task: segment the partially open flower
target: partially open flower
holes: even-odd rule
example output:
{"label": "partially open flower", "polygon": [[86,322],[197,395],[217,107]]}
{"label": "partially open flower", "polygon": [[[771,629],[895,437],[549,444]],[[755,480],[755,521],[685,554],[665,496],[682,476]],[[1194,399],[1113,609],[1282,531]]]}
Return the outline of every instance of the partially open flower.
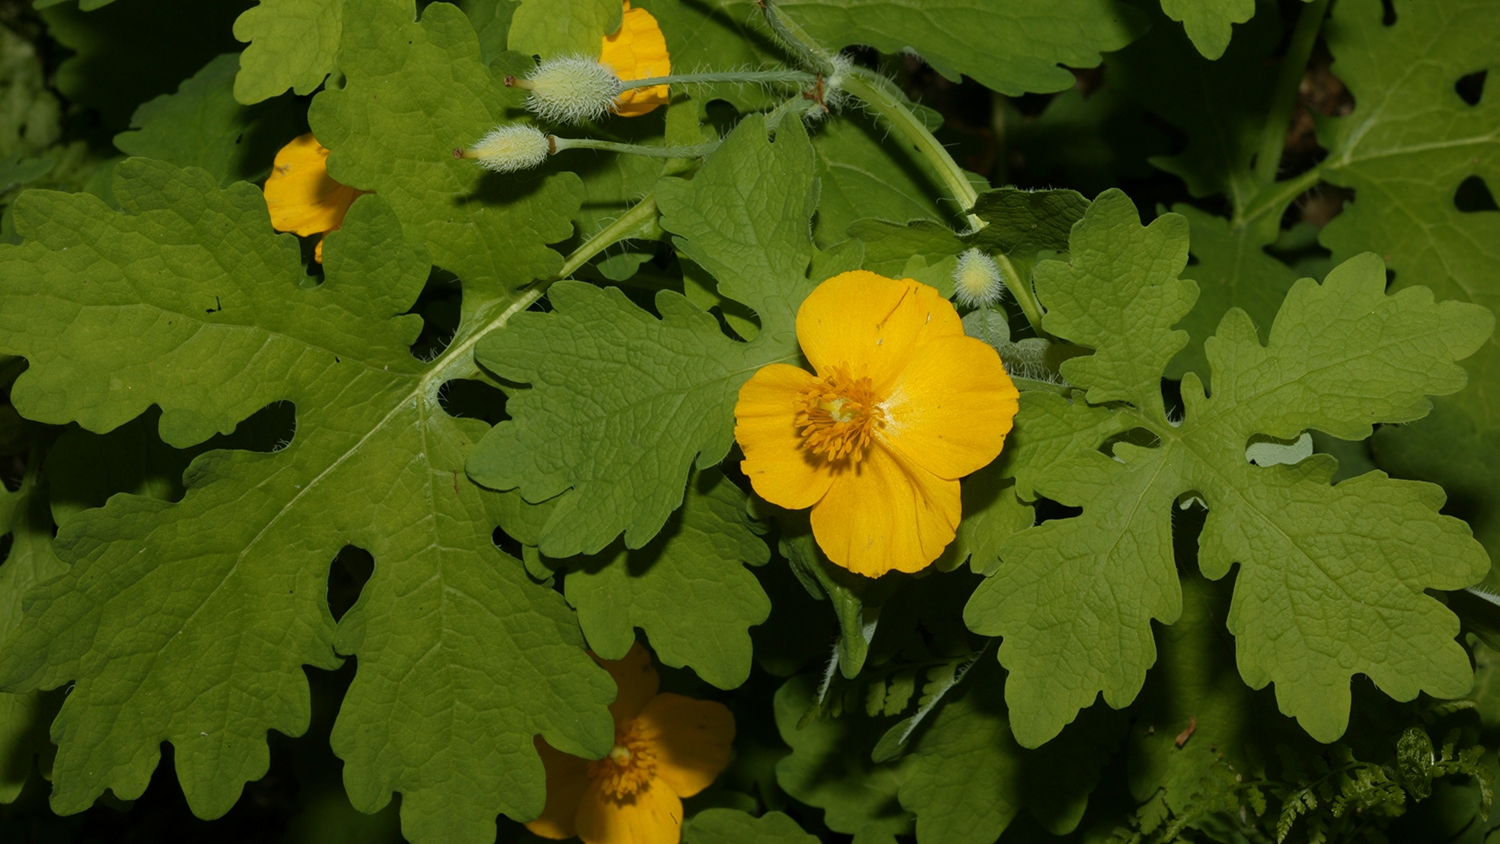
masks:
{"label": "partially open flower", "polygon": [[540,817],[526,825],[533,834],[559,840],[577,835],[587,844],[676,844],[680,838],[683,814],[681,799],[695,795],[711,784],[729,762],[735,731],[734,716],[723,704],[671,694],[658,694],[659,677],[647,651],[637,642],[621,661],[598,661],[614,677],[619,693],[610,710],[615,722],[615,746],[603,760],[591,761],[563,754],[538,737],[535,742],[546,771],[546,804]]}
{"label": "partially open flower", "polygon": [[[311,132],[292,140],[276,154],[272,171],[263,189],[273,228],[278,231],[293,232],[301,236],[322,235],[340,228],[345,215],[355,199],[366,192],[340,184],[328,175],[326,163],[330,150],[320,145]],[[315,260],[322,262],[322,243],[321,238],[315,250]]]}
{"label": "partially open flower", "polygon": [[741,466],[758,495],[788,509],[810,508],[813,537],[833,563],[873,578],[893,569],[912,573],[929,565],[954,538],[961,515],[959,478],[986,466],[999,454],[1018,408],[1018,393],[993,347],[966,336],[954,307],[933,288],[909,279],[894,280],[865,271],[849,271],[823,282],[803,301],[796,319],[798,342],[817,374],[784,363],[764,366],[740,389],[734,433],[746,456]]}

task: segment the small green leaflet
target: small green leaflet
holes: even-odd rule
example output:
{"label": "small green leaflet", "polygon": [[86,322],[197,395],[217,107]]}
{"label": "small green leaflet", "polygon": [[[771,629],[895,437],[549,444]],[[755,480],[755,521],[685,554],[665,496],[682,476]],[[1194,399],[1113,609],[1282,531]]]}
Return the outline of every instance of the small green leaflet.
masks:
{"label": "small green leaflet", "polygon": [[1093,67],[1101,63],[1101,53],[1119,49],[1144,30],[1144,21],[1134,9],[1113,0],[1057,0],[1039,4],[1024,0],[955,0],[937,5],[925,0],[781,0],[775,4],[786,17],[805,28],[815,41],[833,49],[865,44],[887,54],[912,49],[947,78],[957,81],[962,73],[1003,94],[1017,96],[1025,93],[1061,91],[1075,84],[1073,74],[1060,66]]}
{"label": "small green leaflet", "polygon": [[761,565],[769,560],[769,550],[753,529],[746,513],[747,496],[714,468],[690,476],[684,503],[658,535],[643,548],[630,551],[614,548],[595,558],[569,559],[565,582],[566,598],[577,610],[579,623],[592,650],[603,659],[622,659],[634,643],[636,626],[645,631],[660,663],[674,667],[690,666],[706,682],[723,689],[737,688],[749,677],[753,651],[748,628],[765,621],[772,607],[755,576],[741,564]]}
{"label": "small green leaflet", "polygon": [[1170,19],[1182,23],[1188,36],[1201,54],[1207,59],[1216,60],[1222,56],[1230,43],[1232,25],[1247,22],[1255,15],[1255,0],[1161,0],[1162,9]]}
{"label": "small green leaflet", "polygon": [[[234,805],[244,782],[266,773],[268,728],[296,737],[309,723],[305,665],[334,669],[342,652],[360,659],[331,738],[351,801],[361,811],[376,812],[399,790],[404,834],[415,842],[489,842],[496,813],[533,818],[544,804],[543,770],[531,743],[537,733],[567,752],[599,757],[610,747],[612,683],[591,660],[563,597],[528,580],[519,563],[494,550],[485,494],[462,477],[462,460],[486,425],[446,415],[437,398],[445,381],[473,375],[468,338],[425,365],[409,352],[421,321],[407,312],[431,270],[382,197],[362,197],[327,243],[324,283],[308,289],[294,237],[272,234],[262,194],[243,182],[221,191],[205,171],[134,158],[118,166],[114,191],[123,213],[86,194],[28,193],[15,207],[24,246],[0,248],[0,346],[31,361],[11,397],[29,417],[107,432],[154,404],[162,407],[159,433],[169,444],[189,445],[230,429],[267,403],[287,401],[296,407],[296,431],[288,446],[272,453],[215,450],[191,463],[180,503],[121,494],[66,521],[55,544],[68,573],[32,591],[21,627],[0,660],[0,678],[9,692],[74,684],[53,727],[58,750],[51,805],[61,813],[81,812],[106,788],[129,800],[146,788],[165,739],[174,745],[178,779],[195,814],[216,818]],[[377,567],[357,602],[335,627],[326,599],[329,560],[349,543],[371,552]],[[471,338],[497,321],[459,331]]]}
{"label": "small green leaflet", "polygon": [[256,6],[243,12],[234,22],[233,33],[236,40],[250,43],[240,55],[239,68],[233,84],[234,99],[244,104],[254,104],[291,90],[300,96],[313,92],[334,69],[342,32],[345,0],[261,0]]}
{"label": "small green leaflet", "polygon": [[471,145],[496,125],[518,118],[524,92],[503,86],[503,75],[521,72],[532,63],[528,57],[508,52],[487,65],[481,62],[480,44],[467,17],[455,7],[440,2],[427,8],[420,23],[414,22],[414,0],[348,0],[339,67],[347,77],[345,88],[319,93],[308,115],[318,140],[333,151],[328,160],[329,174],[341,183],[386,196],[409,236],[426,244],[434,263],[464,279],[464,315],[487,320],[488,314],[476,314],[472,300],[494,301],[511,289],[557,273],[563,257],[545,245],[567,240],[583,195],[579,178],[570,172],[544,176],[487,173],[472,162],[453,160],[452,149]]}
{"label": "small green leaflet", "polygon": [[175,94],[161,96],[139,106],[131,120],[132,130],[115,136],[115,146],[124,153],[163,160],[181,167],[196,166],[209,171],[223,187],[234,181],[256,181],[267,176],[278,148],[303,131],[293,103],[283,100],[247,107],[235,100],[232,91],[239,59],[235,54],[224,54],[212,60],[193,76],[184,81]]}
{"label": "small green leaflet", "polygon": [[512,396],[507,406],[512,419],[494,427],[468,459],[468,472],[482,485],[499,490],[518,489],[532,503],[562,495],[541,533],[539,549],[550,557],[599,552],[624,530],[626,548],[642,548],[682,502],[685,481],[692,466],[709,467],[724,459],[733,440],[733,408],[740,387],[761,365],[798,360],[793,315],[810,286],[805,277],[812,253],[807,227],[814,206],[811,147],[799,122],[784,125],[773,144],[766,136],[762,117],[745,118],[692,180],[662,179],[656,190],[664,228],[676,235],[676,246],[718,280],[718,293],[755,309],[763,329],[753,342],[743,343],[726,338],[713,318],[675,291],[659,291],[654,302],[661,319],[632,304],[619,290],[561,281],[550,289],[552,313],[519,313],[505,330],[488,336],[476,348],[476,360],[500,377],[533,386]]}
{"label": "small green leaflet", "polygon": [[1426,396],[1453,393],[1466,382],[1458,361],[1478,348],[1493,331],[1493,315],[1475,305],[1433,301],[1430,291],[1413,288],[1388,297],[1378,257],[1361,255],[1332,271],[1323,286],[1306,278],[1292,287],[1263,347],[1248,316],[1232,309],[1205,347],[1216,389],[1210,399],[1192,373],[1183,379],[1184,419],[1168,417],[1158,384],[1161,370],[1187,339],[1167,329],[1192,307],[1195,286],[1176,277],[1186,263],[1186,223],[1173,214],[1141,227],[1132,203],[1116,190],[1098,198],[1072,233],[1070,264],[1044,262],[1037,269],[1037,292],[1047,311],[1045,330],[1096,351],[1063,363],[1063,374],[1091,403],[1126,402],[1108,410],[1047,393],[1024,393],[1016,430],[1023,440],[1033,424],[1055,433],[1016,455],[1018,487],[1084,510],[1080,517],[1053,520],[1014,535],[1000,546],[1003,564],[978,588],[964,614],[975,633],[1004,637],[998,658],[1010,671],[1006,691],[1013,731],[1023,747],[1044,743],[1100,694],[1117,709],[1132,701],[1156,655],[1150,621],[1174,622],[1183,606],[1172,550],[1170,515],[1177,498],[1192,491],[1208,502],[1209,517],[1200,541],[1200,567],[1213,580],[1240,564],[1228,627],[1236,635],[1239,672],[1253,689],[1275,682],[1278,704],[1319,741],[1334,741],[1347,726],[1350,676],[1362,672],[1393,697],[1462,696],[1473,682],[1466,653],[1454,640],[1458,619],[1423,590],[1463,588],[1483,578],[1489,559],[1461,521],[1437,514],[1444,497],[1439,488],[1370,472],[1331,487],[1334,461],[1317,455],[1294,466],[1255,467],[1244,459],[1244,443],[1257,433],[1288,441],[1311,428],[1348,440],[1364,439],[1375,422],[1407,422],[1431,408]]}

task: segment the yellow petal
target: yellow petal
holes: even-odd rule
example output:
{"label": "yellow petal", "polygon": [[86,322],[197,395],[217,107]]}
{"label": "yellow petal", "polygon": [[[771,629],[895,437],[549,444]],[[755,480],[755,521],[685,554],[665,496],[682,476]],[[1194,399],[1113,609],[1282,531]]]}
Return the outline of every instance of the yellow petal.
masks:
{"label": "yellow petal", "polygon": [[727,707],[717,702],[698,700],[669,693],[659,695],[648,704],[637,720],[639,735],[654,748],[657,760],[656,776],[666,782],[679,797],[691,797],[706,788],[729,763],[735,732],[734,717]]}
{"label": "yellow petal", "polygon": [[793,510],[809,507],[826,493],[834,476],[802,447],[802,438],[795,426],[796,400],[800,393],[816,381],[815,376],[799,368],[782,364],[772,364],[762,368],[741,388],[735,410],[736,423],[735,436],[746,456],[741,466],[757,493],[770,502]]}
{"label": "yellow petal", "polygon": [[588,773],[590,763],[586,760],[565,754],[553,748],[538,736],[535,740],[535,745],[544,765],[546,776],[546,804],[540,817],[526,824],[529,830],[540,837],[552,839],[564,839],[576,835],[576,820],[581,802],[591,782]]}
{"label": "yellow petal", "polygon": [[[604,37],[600,62],[613,69],[622,80],[634,80],[668,75],[672,71],[665,39],[655,18],[644,9],[632,9],[629,0],[625,0],[622,26],[616,33]],[[656,85],[648,88],[629,89],[620,95],[615,113],[627,117],[642,116],[669,101],[669,85]]]}
{"label": "yellow petal", "polygon": [[853,377],[870,376],[876,393],[884,396],[919,347],[937,337],[963,335],[962,323],[952,305],[933,288],[909,279],[895,280],[860,270],[842,273],[820,284],[801,304],[797,317],[797,335],[804,354],[822,376],[836,366],[846,366]]}
{"label": "yellow petal", "polygon": [[907,461],[946,479],[955,479],[986,466],[999,454],[1018,408],[1018,393],[993,347],[969,337],[943,337],[927,343],[913,356],[884,402],[888,423],[875,434]]}
{"label": "yellow petal", "polygon": [[276,155],[273,168],[263,190],[273,226],[277,231],[289,231],[304,236],[329,232],[339,228],[350,205],[364,192],[338,183],[328,175],[325,161],[330,151],[319,144],[309,132],[297,138],[282,148]]}
{"label": "yellow petal", "polygon": [[636,642],[621,660],[603,660],[595,656],[595,660],[611,675],[617,685],[618,693],[616,699],[609,707],[618,729],[635,718],[652,698],[656,696],[659,686],[659,677],[649,654],[640,643]]}
{"label": "yellow petal", "polygon": [[811,510],[811,524],[815,540],[832,562],[854,572],[875,578],[891,570],[915,572],[929,565],[953,539],[961,514],[959,481],[940,478],[923,468],[907,464],[877,441],[855,467],[839,474],[827,493]]}
{"label": "yellow petal", "polygon": [[680,799],[664,781],[652,777],[645,788],[626,798],[615,798],[604,794],[596,780],[584,797],[577,817],[577,834],[587,844],[676,844],[680,839],[683,812]]}

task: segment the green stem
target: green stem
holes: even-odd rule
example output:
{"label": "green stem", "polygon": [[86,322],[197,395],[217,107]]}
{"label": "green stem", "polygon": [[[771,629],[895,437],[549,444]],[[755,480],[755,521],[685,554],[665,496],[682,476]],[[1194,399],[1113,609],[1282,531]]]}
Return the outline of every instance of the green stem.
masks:
{"label": "green stem", "polygon": [[816,104],[812,100],[802,96],[797,96],[785,100],[769,113],[767,113],[765,126],[768,132],[774,132],[786,117],[793,114],[801,115]]}
{"label": "green stem", "polygon": [[1316,167],[1291,179],[1274,183],[1256,194],[1254,198],[1244,208],[1237,210],[1231,224],[1237,228],[1243,228],[1265,214],[1284,208],[1286,204],[1318,183],[1321,177],[1321,167]]}
{"label": "green stem", "polygon": [[1258,180],[1264,184],[1272,184],[1276,178],[1291,118],[1295,108],[1299,86],[1305,74],[1308,62],[1330,0],[1312,0],[1303,6],[1279,74],[1265,124],[1254,171]]}
{"label": "green stem", "polygon": [[929,162],[953,198],[965,211],[970,226],[975,230],[983,227],[986,223],[968,212],[975,204],[978,194],[962,170],[920,119],[908,109],[886,80],[863,69],[856,69],[847,75],[843,89],[874,109]]}
{"label": "green stem", "polygon": [[824,76],[832,75],[835,69],[830,56],[793,21],[783,19],[770,0],[761,0],[760,4],[767,22],[776,36],[805,64]]}
{"label": "green stem", "polygon": [[1028,279],[1023,279],[1005,254],[996,252],[993,256],[1001,271],[1007,287],[1035,332],[1042,337],[1050,337],[1042,328],[1042,320],[1043,312],[1039,303],[1035,298]]}
{"label": "green stem", "polygon": [[566,278],[571,275],[595,256],[615,243],[629,238],[638,228],[656,217],[659,209],[653,194],[649,194],[636,205],[587,240],[565,258],[564,264],[557,274],[549,279],[536,281],[528,291],[539,287],[538,298],[552,282]]}
{"label": "green stem", "polygon": [[775,84],[795,86],[808,86],[816,83],[817,76],[800,70],[778,70],[774,71],[732,71],[677,74],[628,80],[623,81],[623,90],[673,84]]}
{"label": "green stem", "polygon": [[699,158],[707,156],[717,149],[721,142],[716,141],[690,146],[652,146],[620,143],[590,138],[565,138],[550,136],[556,152],[572,149],[591,149],[656,158]]}
{"label": "green stem", "polygon": [[473,377],[480,369],[472,354],[473,348],[484,336],[505,326],[513,315],[526,310],[543,296],[552,283],[569,277],[592,258],[614,243],[632,236],[643,225],[655,218],[659,210],[653,194],[648,194],[639,203],[582,244],[566,257],[560,270],[550,278],[536,280],[518,292],[516,298],[493,317],[483,321],[482,327],[455,339],[455,343],[447,348],[440,359],[441,363],[423,378],[423,388],[434,400],[442,383],[449,380]]}

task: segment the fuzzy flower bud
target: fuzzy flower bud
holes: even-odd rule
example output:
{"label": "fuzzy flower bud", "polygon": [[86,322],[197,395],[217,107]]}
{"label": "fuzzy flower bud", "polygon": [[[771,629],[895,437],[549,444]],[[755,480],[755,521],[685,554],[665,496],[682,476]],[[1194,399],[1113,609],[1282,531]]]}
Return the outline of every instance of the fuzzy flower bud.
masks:
{"label": "fuzzy flower bud", "polygon": [[953,275],[956,301],[965,307],[974,308],[988,307],[998,302],[1005,288],[1003,276],[995,261],[977,248],[971,248],[960,255]]}
{"label": "fuzzy flower bud", "polygon": [[552,150],[552,143],[548,136],[534,127],[526,124],[508,124],[496,127],[466,151],[456,151],[456,157],[476,159],[481,167],[496,172],[514,172],[531,169],[541,164]]}
{"label": "fuzzy flower bud", "polygon": [[507,82],[531,90],[526,106],[534,113],[551,122],[576,123],[603,117],[615,108],[624,89],[622,81],[615,71],[594,58],[574,56],[548,60],[541,63],[524,82]]}

